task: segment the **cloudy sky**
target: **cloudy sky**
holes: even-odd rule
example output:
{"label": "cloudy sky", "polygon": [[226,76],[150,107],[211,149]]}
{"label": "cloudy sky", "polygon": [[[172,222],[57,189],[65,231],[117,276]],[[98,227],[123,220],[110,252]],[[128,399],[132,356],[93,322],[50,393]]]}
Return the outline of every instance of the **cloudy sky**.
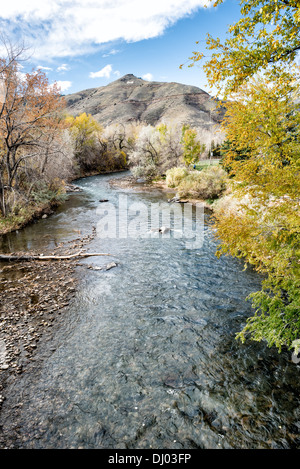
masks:
{"label": "cloudy sky", "polygon": [[[26,0],[11,0],[1,3],[0,16],[0,29],[14,43],[24,42],[28,50],[28,60],[22,64],[25,69],[40,68],[47,74],[50,83],[57,82],[63,93],[67,94],[81,90],[105,85],[126,74],[131,73],[146,80],[163,81],[174,81],[198,86],[210,92],[205,77],[200,67],[178,69],[181,64],[187,62],[193,51],[204,47],[204,41],[208,32],[217,37],[224,38],[228,25],[236,21],[239,16],[239,8],[237,0],[226,0],[218,8],[204,7],[210,0]],[[198,46],[195,41],[200,41]]]}

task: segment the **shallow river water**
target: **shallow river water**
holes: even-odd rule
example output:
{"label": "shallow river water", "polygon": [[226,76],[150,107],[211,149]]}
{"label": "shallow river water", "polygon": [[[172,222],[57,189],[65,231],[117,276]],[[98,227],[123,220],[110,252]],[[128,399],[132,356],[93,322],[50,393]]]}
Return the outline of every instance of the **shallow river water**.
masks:
{"label": "shallow river water", "polygon": [[[216,258],[216,244],[210,226],[205,222],[203,246],[190,247],[183,236],[164,238],[160,235],[136,238],[96,237],[88,247],[89,252],[111,253],[111,257],[88,258],[81,261],[79,289],[49,347],[45,346],[43,365],[29,374],[21,375],[17,386],[9,390],[4,412],[22,400],[22,407],[17,420],[10,423],[14,428],[18,427],[20,448],[152,448],[156,449],[225,448],[300,448],[299,429],[300,425],[299,386],[300,367],[292,361],[289,352],[278,354],[276,350],[266,348],[263,344],[250,342],[243,345],[234,338],[244,325],[247,317],[253,313],[250,303],[245,301],[248,294],[260,288],[261,279],[252,270],[245,270],[242,263],[230,257]],[[47,251],[62,241],[72,240],[78,231],[89,234],[105,214],[111,227],[120,205],[120,196],[140,212],[168,199],[168,194],[111,189],[107,181],[113,177],[124,177],[122,174],[91,177],[77,181],[84,191],[74,194],[55,214],[5,238],[3,247],[12,251],[34,249]],[[96,267],[115,261],[118,266],[106,271],[82,268],[89,265]],[[108,203],[98,203],[103,199],[108,199]]]}

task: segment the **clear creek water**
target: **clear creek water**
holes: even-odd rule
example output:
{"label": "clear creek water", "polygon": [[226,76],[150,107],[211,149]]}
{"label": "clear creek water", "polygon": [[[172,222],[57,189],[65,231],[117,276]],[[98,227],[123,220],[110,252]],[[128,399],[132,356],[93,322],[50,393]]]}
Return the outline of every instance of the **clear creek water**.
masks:
{"label": "clear creek water", "polygon": [[[20,438],[17,444],[22,448],[179,448],[299,448],[300,407],[299,402],[299,366],[293,363],[288,352],[279,355],[276,350],[266,348],[264,344],[250,342],[243,345],[235,340],[235,335],[252,313],[250,303],[245,301],[248,294],[260,288],[261,279],[251,270],[244,270],[241,261],[228,257],[216,258],[216,242],[210,227],[206,223],[203,247],[196,249],[187,248],[182,238],[105,239],[96,237],[88,247],[89,252],[111,252],[112,258],[89,258],[81,261],[82,265],[99,266],[114,261],[119,265],[108,272],[79,268],[81,278],[78,291],[63,319],[50,347],[45,346],[43,365],[30,373],[20,376],[18,386],[9,390],[8,404],[23,403],[17,422],[10,422],[14,428],[18,427]],[[167,199],[168,194],[139,192],[113,189],[107,184],[112,175],[84,178],[77,182],[84,192],[74,194],[55,214],[4,238],[0,248],[13,251],[35,249],[39,251],[51,249],[60,242],[73,239],[77,230],[87,234],[99,221],[99,199],[107,198],[111,204],[117,204],[119,195],[124,193],[130,202],[139,202],[146,206]]]}

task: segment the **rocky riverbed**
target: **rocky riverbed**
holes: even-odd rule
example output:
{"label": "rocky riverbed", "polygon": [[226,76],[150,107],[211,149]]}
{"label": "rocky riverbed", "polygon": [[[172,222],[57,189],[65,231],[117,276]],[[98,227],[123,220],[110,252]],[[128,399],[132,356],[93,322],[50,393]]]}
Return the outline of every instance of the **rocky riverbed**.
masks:
{"label": "rocky riverbed", "polygon": [[125,177],[116,179],[116,178],[111,179],[109,183],[112,188],[119,189],[131,189],[138,192],[148,192],[156,190],[168,194],[170,198],[169,202],[185,203],[189,203],[193,205],[199,204],[203,206],[206,213],[210,214],[213,210],[210,204],[203,200],[194,198],[181,198],[176,195],[176,190],[169,187],[167,185],[163,179],[159,179],[154,181],[148,181],[142,178],[136,178],[132,176],[125,176]]}
{"label": "rocky riverbed", "polygon": [[[40,342],[50,338],[60,316],[75,294],[78,278],[75,274],[75,269],[79,264],[78,259],[75,257],[70,259],[43,261],[15,262],[0,262],[0,416],[1,414],[1,407],[6,397],[6,387],[17,379],[20,374],[26,372],[28,366],[33,363],[35,353]],[[57,256],[64,255],[71,255],[79,251],[84,252],[88,244],[95,236],[95,229],[92,234],[77,238],[69,242],[60,244],[49,254]],[[30,255],[38,254],[31,251]],[[0,431],[0,444],[2,439]]]}

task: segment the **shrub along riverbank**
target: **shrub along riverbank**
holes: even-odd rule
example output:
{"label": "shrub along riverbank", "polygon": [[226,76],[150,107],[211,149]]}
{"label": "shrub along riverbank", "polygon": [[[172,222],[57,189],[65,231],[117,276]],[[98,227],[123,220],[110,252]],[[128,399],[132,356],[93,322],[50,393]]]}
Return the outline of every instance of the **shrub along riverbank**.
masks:
{"label": "shrub along riverbank", "polygon": [[[263,274],[262,289],[248,296],[255,310],[254,316],[249,318],[246,325],[237,336],[243,343],[248,338],[257,341],[265,340],[270,347],[274,345],[278,350],[287,347],[298,351],[300,344],[300,204],[299,195],[300,187],[299,169],[299,156],[287,164],[273,162],[269,166],[265,158],[261,159],[260,168],[256,166],[256,171],[252,172],[253,159],[235,160],[229,152],[223,165],[229,164],[235,170],[230,170],[230,177],[222,168],[212,167],[206,168],[201,171],[189,171],[185,168],[173,168],[167,172],[165,183],[168,187],[177,189],[178,196],[183,197],[201,198],[210,203],[216,238],[220,241],[217,256],[224,254],[240,258],[245,261],[245,269],[250,263],[258,273]],[[266,173],[266,163],[269,169]]]}
{"label": "shrub along riverbank", "polygon": [[226,182],[228,178],[227,174],[221,166],[205,166],[201,171],[195,170],[189,170],[185,167],[176,167],[167,171],[166,176],[166,184],[168,187],[176,189],[179,197],[187,198],[191,197],[195,199],[202,199],[210,202],[220,197],[226,189]]}

